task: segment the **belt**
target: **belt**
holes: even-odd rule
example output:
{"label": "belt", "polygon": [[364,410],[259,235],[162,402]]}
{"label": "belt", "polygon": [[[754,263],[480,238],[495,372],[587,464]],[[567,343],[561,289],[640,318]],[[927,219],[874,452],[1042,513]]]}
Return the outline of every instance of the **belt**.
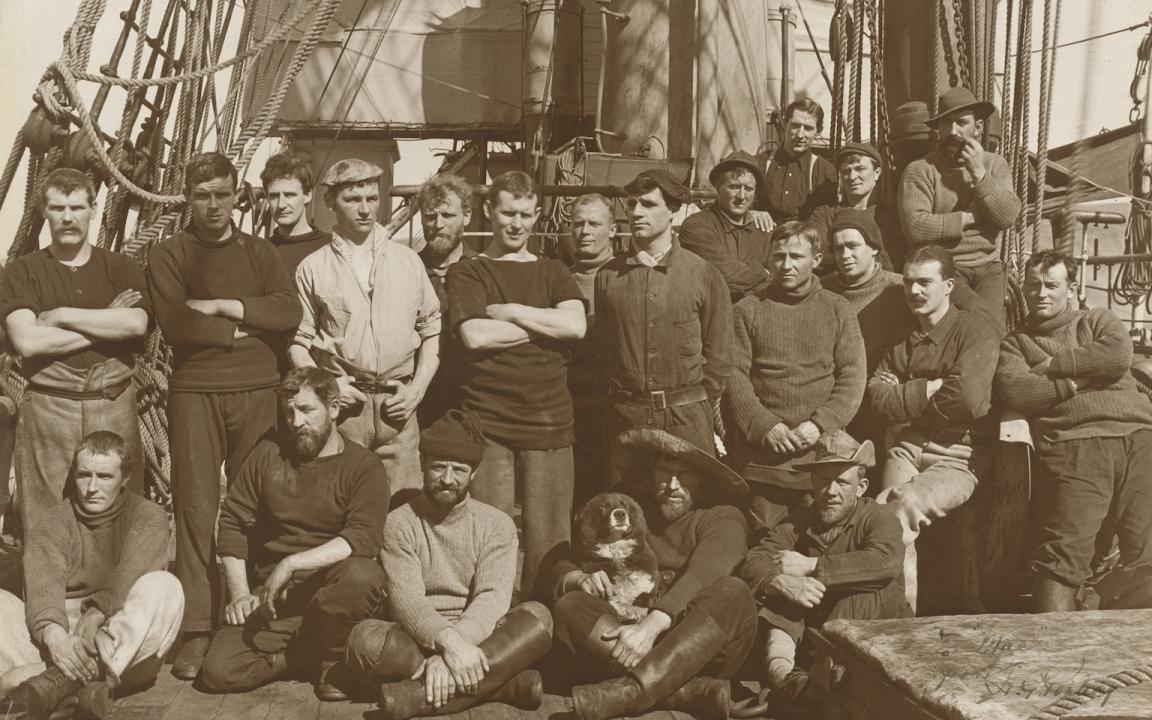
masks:
{"label": "belt", "polygon": [[131,379],[127,379],[100,389],[84,391],[68,390],[60,388],[31,383],[27,386],[27,390],[49,396],[81,401],[98,399],[115,400],[131,385]]}
{"label": "belt", "polygon": [[660,410],[708,400],[707,391],[701,386],[697,385],[684,388],[652,391],[629,390],[610,386],[608,392],[611,399],[618,402]]}
{"label": "belt", "polygon": [[[370,395],[391,394],[395,393],[397,388],[375,380],[353,380],[350,384],[354,388],[365,394]],[[392,380],[407,385],[412,379],[412,375],[401,378],[395,378]]]}

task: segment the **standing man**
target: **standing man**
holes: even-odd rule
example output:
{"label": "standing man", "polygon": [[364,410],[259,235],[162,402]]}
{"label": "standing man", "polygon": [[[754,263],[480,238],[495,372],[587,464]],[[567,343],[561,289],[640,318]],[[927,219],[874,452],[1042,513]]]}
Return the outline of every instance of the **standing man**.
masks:
{"label": "standing man", "polygon": [[607,263],[597,274],[595,285],[596,322],[593,337],[603,361],[611,409],[605,425],[610,438],[631,427],[676,430],[698,447],[715,455],[714,420],[716,407],[732,370],[732,315],[728,288],[717,268],[673,242],[671,217],[690,198],[687,189],[665,170],[644,171],[625,187],[632,238],[631,252]]}
{"label": "standing man", "polygon": [[392,492],[419,488],[418,422],[415,413],[439,363],[440,304],[417,253],[389,239],[377,220],[380,168],[359,158],[337,161],[324,176],[325,202],[335,212],[336,222],[330,243],[303,260],[295,273],[303,315],[288,353],[293,367],[322,367],[337,377],[340,387],[340,432],[350,440],[375,452],[386,468]]}
{"label": "standing man", "polygon": [[830,162],[812,153],[812,142],[823,129],[824,111],[818,103],[808,98],[802,98],[789,103],[780,115],[784,140],[767,162],[764,187],[757,208],[768,211],[776,223],[807,219],[813,209],[821,205],[831,205],[836,203],[837,179],[836,169]]}
{"label": "standing man", "polygon": [[[452,328],[451,318],[447,317],[448,308],[446,282],[448,270],[456,263],[474,257],[477,253],[464,242],[464,232],[471,221],[473,196],[472,189],[466,180],[455,174],[448,173],[431,178],[422,186],[414,201],[419,210],[425,245],[419,253],[441,306],[442,328]],[[467,363],[467,353],[453,332],[442,332],[440,338],[439,367],[418,408],[418,419],[421,427],[428,427],[448,410],[459,406],[463,370]]]}
{"label": "standing man", "polygon": [[883,163],[879,151],[870,143],[846,143],[836,155],[836,164],[839,176],[839,202],[815,208],[808,221],[820,231],[829,252],[825,259],[824,276],[835,271],[834,259],[831,255],[831,228],[839,209],[850,208],[868,213],[879,228],[877,239],[879,243],[878,262],[886,271],[902,267],[904,252],[904,242],[900,225],[899,215],[894,207],[880,204],[879,194],[874,191],[883,172]]}
{"label": "standing man", "polygon": [[292,280],[272,243],[240,232],[230,218],[236,201],[236,171],[230,160],[218,153],[204,153],[191,158],[185,169],[185,189],[193,224],[152,248],[147,267],[148,286],[158,322],[173,351],[168,412],[176,538],[176,572],[188,600],[183,625],[185,641],[173,664],[173,674],[189,681],[197,674],[223,599],[214,560],[213,538],[220,501],[220,469],[223,462],[229,484],[257,441],[276,426],[277,348],[284,334],[294,331],[302,316]]}
{"label": "standing man", "polygon": [[[132,258],[91,246],[87,238],[97,193],[89,177],[78,171],[62,167],[48,175],[39,201],[52,238],[49,247],[22,256],[8,265],[0,282],[0,317],[21,362],[21,371],[28,384],[20,404],[15,433],[15,462],[18,502],[25,540],[34,536],[42,519],[62,500],[70,469],[70,457],[59,448],[74,448],[92,428],[108,429],[123,437],[133,457],[142,458],[135,391],[131,383],[136,353],[143,351],[142,339],[148,331],[150,304],[144,294],[145,283],[142,270]],[[131,469],[129,487],[134,494],[143,495],[143,467]]]}
{"label": "standing man", "polygon": [[493,237],[480,256],[449,269],[447,287],[451,317],[463,345],[471,353],[465,373],[462,409],[479,416],[488,446],[472,491],[476,498],[512,516],[517,488],[521,493],[525,559],[520,588],[520,599],[527,599],[537,592],[536,581],[543,559],[570,540],[570,521],[573,492],[573,427],[572,400],[567,387],[567,368],[572,345],[585,335],[585,312],[579,288],[561,261],[539,258],[530,252],[527,244],[539,215],[539,190],[528,174],[513,170],[494,179],[483,210],[492,225]]}
{"label": "standing man", "polygon": [[[604,419],[608,405],[603,379],[604,361],[598,353],[599,347],[589,339],[575,346],[569,373],[569,388],[573,399],[575,440],[573,445],[575,481],[574,507],[580,507],[593,496],[606,490],[609,470],[608,459],[611,437],[605,432]],[[561,240],[561,254],[578,285],[587,306],[586,322],[591,334],[595,321],[595,279],[597,274],[613,257],[617,229],[611,202],[600,193],[580,196],[573,204],[569,232]]]}
{"label": "standing man", "polygon": [[517,563],[517,537],[512,519],[502,512],[469,496],[468,490],[487,448],[476,417],[453,409],[422,433],[423,493],[388,516],[380,559],[387,575],[387,594],[392,621],[372,619],[359,623],[348,640],[348,666],[361,677],[380,684],[380,702],[384,716],[393,720],[455,713],[491,699],[533,711],[541,704],[542,682],[538,671],[526,669],[551,648],[552,619],[546,607],[536,601],[511,606]]}
{"label": "standing man", "polygon": [[720,161],[710,172],[709,179],[716,191],[716,201],[704,210],[690,216],[682,223],[679,233],[680,244],[715,266],[726,281],[733,303],[747,295],[757,295],[767,288],[771,277],[767,268],[769,251],[768,232],[759,229],[750,216],[757,192],[763,185],[764,176],[754,157],[738,150]]}
{"label": "standing man", "polygon": [[746,297],[734,307],[736,366],[725,397],[736,426],[732,434],[734,466],[745,479],[753,482],[752,514],[762,527],[773,528],[811,489],[809,474],[794,469],[793,464],[810,460],[820,435],[846,426],[860,406],[866,381],[865,350],[854,311],[843,298],[823,289],[812,271],[820,263],[820,239],[813,227],[793,220],[776,227],[771,236],[772,284],[763,298]]}
{"label": "standing man", "polygon": [[1076,262],[1057,251],[1043,251],[1028,258],[1024,291],[1029,313],[1025,326],[1002,341],[996,377],[997,388],[1006,405],[1026,416],[1030,422],[1038,460],[1037,490],[1040,533],[1032,560],[1034,610],[1038,612],[1075,611],[1077,590],[1092,576],[1091,564],[1102,527],[1112,521],[1119,539],[1121,562],[1125,570],[1148,570],[1152,562],[1152,406],[1129,371],[1133,346],[1127,329],[1109,309],[1075,309],[1071,301],[1076,292]]}
{"label": "standing man", "polygon": [[1001,232],[1012,226],[1021,210],[1021,201],[1013,191],[1009,166],[1001,156],[983,149],[978,139],[983,135],[985,120],[995,109],[991,103],[977,100],[966,87],[953,87],[940,97],[937,115],[928,122],[938,130],[937,148],[925,157],[908,164],[901,179],[898,201],[899,216],[910,249],[930,244],[942,245],[950,251],[958,267],[957,276],[982,299],[1003,334],[1006,280],[1001,259]]}
{"label": "standing man", "polygon": [[313,175],[310,167],[304,159],[290,152],[286,151],[271,156],[260,175],[272,218],[275,225],[271,238],[289,272],[293,274],[303,258],[327,244],[332,234],[313,228],[308,218],[307,211],[312,199]]}
{"label": "standing man", "polygon": [[970,497],[987,466],[987,448],[992,432],[983,419],[989,411],[992,380],[998,356],[999,337],[994,327],[977,316],[953,307],[950,301],[956,272],[953,256],[946,248],[930,245],[913,250],[903,271],[905,297],[918,325],[903,342],[888,351],[872,375],[865,394],[872,409],[888,423],[909,423],[898,434],[896,445],[888,450],[878,501],[894,506],[902,523],[906,548],[904,574],[909,604],[915,609],[917,560],[914,543],[922,527],[958,508]]}
{"label": "standing man", "polygon": [[280,442],[270,438],[261,441],[253,450],[230,489],[219,517],[218,544],[228,586],[226,624],[213,635],[199,679],[207,690],[219,692],[248,691],[293,672],[313,680],[316,696],[325,701],[348,699],[334,670],[344,654],[347,637],[356,623],[377,613],[384,600],[384,571],[376,562],[389,500],[388,476],[372,453],[341,436],[334,425],[339,411],[339,387],[333,375],[319,368],[300,368],[290,371],[277,388],[284,421]]}

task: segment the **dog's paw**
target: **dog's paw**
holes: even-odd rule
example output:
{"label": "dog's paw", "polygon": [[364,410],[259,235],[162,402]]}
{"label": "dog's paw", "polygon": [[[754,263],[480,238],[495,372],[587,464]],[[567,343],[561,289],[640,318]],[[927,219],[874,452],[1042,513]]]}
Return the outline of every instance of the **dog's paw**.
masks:
{"label": "dog's paw", "polygon": [[624,624],[634,624],[639,622],[645,618],[650,610],[646,608],[637,607],[633,605],[613,604],[620,622]]}

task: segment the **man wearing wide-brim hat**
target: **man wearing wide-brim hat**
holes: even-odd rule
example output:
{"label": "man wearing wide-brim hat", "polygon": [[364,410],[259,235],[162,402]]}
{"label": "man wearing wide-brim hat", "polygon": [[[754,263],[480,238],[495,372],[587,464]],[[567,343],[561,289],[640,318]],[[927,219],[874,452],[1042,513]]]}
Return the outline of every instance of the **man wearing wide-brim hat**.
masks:
{"label": "man wearing wide-brim hat", "polygon": [[927,122],[937,130],[937,147],[925,157],[909,164],[902,177],[898,197],[898,207],[909,250],[928,244],[942,245],[950,249],[958,267],[958,278],[979,295],[1003,332],[1006,279],[1000,257],[1002,231],[1012,227],[1021,210],[1021,200],[1013,191],[1010,169],[1003,157],[985,150],[981,144],[986,119],[995,109],[991,103],[977,99],[966,87],[953,87],[940,97],[937,114]]}
{"label": "man wearing wide-brim hat", "polygon": [[844,431],[832,431],[821,436],[813,461],[795,466],[810,473],[815,502],[804,513],[773,528],[749,552],[738,573],[751,587],[769,631],[766,652],[767,686],[776,701],[795,699],[808,683],[807,673],[795,669],[796,648],[806,628],[820,627],[829,620],[839,618],[865,620],[913,616],[904,596],[903,577],[904,546],[900,523],[892,509],[864,496],[868,486],[866,470],[875,464],[875,450],[870,440],[859,443]]}
{"label": "man wearing wide-brim hat", "polygon": [[633,496],[644,509],[648,525],[647,543],[655,553],[662,578],[659,594],[647,616],[638,623],[623,626],[603,590],[608,579],[603,573],[585,574],[568,560],[558,564],[558,599],[554,609],[555,637],[585,666],[607,681],[572,688],[573,708],[581,720],[637,715],[656,705],[688,711],[699,717],[725,717],[729,706],[729,680],[744,661],[754,641],[755,606],[747,585],[731,574],[746,552],[746,524],[741,511],[729,503],[739,503],[749,490],[740,476],[688,440],[662,430],[635,427],[617,437],[624,479],[616,488]]}
{"label": "man wearing wide-brim hat", "polygon": [[717,192],[715,202],[700,212],[688,217],[681,226],[679,237],[682,246],[700,256],[717,268],[724,279],[734,302],[746,295],[753,295],[767,288],[770,274],[767,268],[769,250],[768,233],[752,221],[751,211],[758,192],[763,186],[763,174],[754,156],[738,150],[720,161],[709,173],[709,180]]}

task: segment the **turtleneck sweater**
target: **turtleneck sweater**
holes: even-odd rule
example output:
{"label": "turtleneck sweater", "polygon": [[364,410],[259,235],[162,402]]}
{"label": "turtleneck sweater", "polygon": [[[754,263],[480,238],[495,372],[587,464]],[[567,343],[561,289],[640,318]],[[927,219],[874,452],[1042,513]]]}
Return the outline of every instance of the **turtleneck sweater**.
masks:
{"label": "turtleneck sweater", "polygon": [[729,378],[726,396],[745,447],[743,461],[776,466],[781,459],[762,444],[767,432],[780,421],[792,428],[809,419],[823,431],[845,427],[859,408],[866,384],[865,349],[854,311],[846,299],[822,288],[814,277],[803,286],[790,292],[773,285],[762,298],[745,297],[734,308],[736,370]]}
{"label": "turtleneck sweater", "polygon": [[422,495],[389,514],[384,528],[381,560],[387,574],[387,593],[394,618],[423,648],[434,649],[436,637],[445,629],[453,627],[470,642],[477,644],[489,636],[502,616],[509,610],[517,563],[517,536],[513,521],[504,513],[489,505],[467,497],[446,513]]}
{"label": "turtleneck sweater", "polygon": [[915,328],[915,322],[904,299],[902,276],[874,264],[873,271],[866,279],[851,285],[846,284],[838,274],[822,277],[821,282],[825,289],[845,298],[856,315],[867,352],[867,368],[869,376],[882,358],[886,350],[900,343]]}
{"label": "turtleneck sweater", "polygon": [[65,599],[83,599],[82,608],[96,607],[108,618],[120,610],[132,585],[145,573],[166,568],[168,563],[169,520],[164,510],[147,499],[124,491],[109,509],[99,514],[90,514],[70,500],[56,506],[37,532],[28,539],[24,555],[24,574],[27,622],[32,638],[39,641],[45,628],[52,623],[69,628]]}
{"label": "turtleneck sweater", "polygon": [[[1132,356],[1132,343],[1124,324],[1108,309],[1095,308],[1083,310],[1068,309],[1053,318],[1041,320],[1030,317],[1024,328],[1003,339],[996,375],[997,390],[1006,403],[1029,419],[1040,438],[1050,443],[1092,437],[1121,437],[1143,429],[1152,429],[1152,403],[1139,389],[1129,370]],[[1051,358],[1046,376],[1033,375],[1030,368]]]}
{"label": "turtleneck sweater", "polygon": [[294,276],[295,271],[303,259],[313,252],[326,245],[332,238],[332,233],[311,228],[308,232],[295,235],[282,236],[279,232],[272,233],[271,240],[279,253],[290,275]]}

